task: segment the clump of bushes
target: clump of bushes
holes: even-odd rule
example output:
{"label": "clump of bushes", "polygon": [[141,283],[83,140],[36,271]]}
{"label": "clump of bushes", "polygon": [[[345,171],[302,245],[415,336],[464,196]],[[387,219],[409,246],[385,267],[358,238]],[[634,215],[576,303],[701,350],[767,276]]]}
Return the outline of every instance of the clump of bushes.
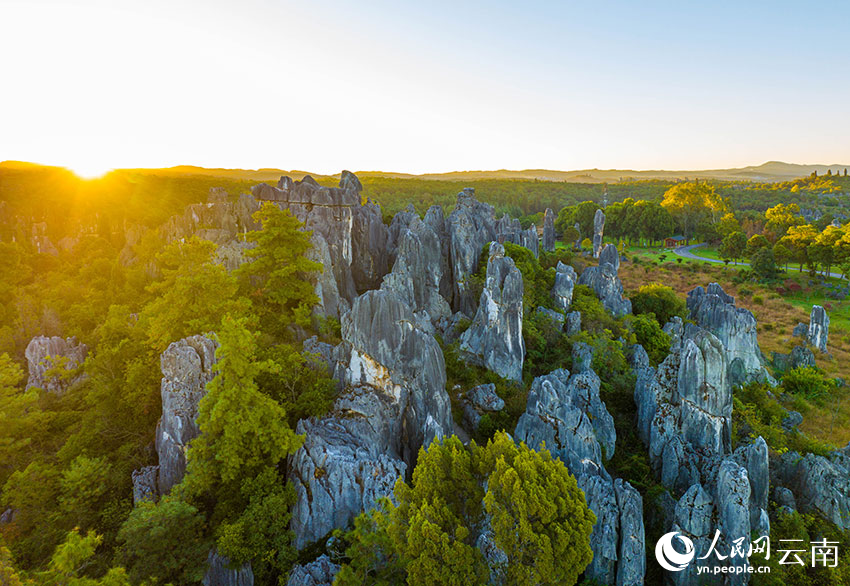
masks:
{"label": "clump of bushes", "polygon": [[630,294],[634,314],[654,314],[654,316],[661,325],[666,324],[672,317],[677,316],[684,318],[687,314],[687,309],[685,300],[679,297],[671,287],[658,283],[651,283],[640,287],[637,292]]}

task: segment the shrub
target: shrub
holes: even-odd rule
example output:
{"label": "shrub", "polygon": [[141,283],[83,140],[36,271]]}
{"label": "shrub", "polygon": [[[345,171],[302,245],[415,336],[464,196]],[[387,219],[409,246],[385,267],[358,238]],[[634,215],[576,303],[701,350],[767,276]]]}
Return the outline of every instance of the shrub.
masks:
{"label": "shrub", "polygon": [[762,296],[756,295],[752,298],[753,303],[760,305],[764,305],[764,300]]}
{"label": "shrub", "polygon": [[663,331],[658,321],[653,313],[642,313],[631,317],[629,323],[638,343],[642,345],[647,352],[652,364],[656,365],[664,359],[670,350],[671,339],[669,335]]}
{"label": "shrub", "polygon": [[782,380],[782,384],[786,391],[795,395],[799,395],[816,402],[821,401],[831,393],[835,386],[834,381],[826,377],[822,372],[815,368],[811,367],[801,367],[787,371]]}
{"label": "shrub", "polygon": [[745,287],[741,287],[738,291],[739,295],[743,297],[748,297],[752,295],[753,293],[754,292],[750,289]]}
{"label": "shrub", "polygon": [[687,314],[686,301],[679,297],[671,287],[657,283],[640,286],[637,292],[630,295],[634,314],[654,314],[654,316],[661,325],[666,324],[672,317],[677,316],[684,318]]}

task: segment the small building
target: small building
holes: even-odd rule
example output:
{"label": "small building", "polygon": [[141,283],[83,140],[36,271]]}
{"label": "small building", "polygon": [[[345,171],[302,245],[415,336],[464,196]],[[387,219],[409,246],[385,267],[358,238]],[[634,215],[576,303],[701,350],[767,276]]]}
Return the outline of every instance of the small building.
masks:
{"label": "small building", "polygon": [[675,236],[669,237],[665,239],[665,248],[672,249],[680,246],[684,244],[685,240],[684,236],[677,235]]}

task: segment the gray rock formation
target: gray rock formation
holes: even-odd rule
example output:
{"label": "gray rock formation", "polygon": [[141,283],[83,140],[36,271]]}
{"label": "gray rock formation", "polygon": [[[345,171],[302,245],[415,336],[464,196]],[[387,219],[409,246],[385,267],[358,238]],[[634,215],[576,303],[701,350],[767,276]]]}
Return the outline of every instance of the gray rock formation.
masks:
{"label": "gray rock formation", "polygon": [[[294,181],[288,177],[281,177],[276,187],[263,183],[254,186],[251,191],[257,200],[273,202],[283,209],[287,209],[304,224],[304,229],[320,235],[327,243],[331,264],[325,271],[331,270],[336,281],[340,297],[350,302],[357,295],[352,271],[354,208],[360,205],[360,183],[352,173],[343,171],[339,187],[322,187],[309,174],[300,181]],[[367,244],[360,242],[358,250],[368,252]],[[359,263],[360,268],[369,266],[361,256]],[[382,248],[372,252],[383,254]]]}
{"label": "gray rock formation", "polygon": [[[714,504],[710,494],[699,484],[693,484],[676,504],[674,516],[675,522],[670,530],[680,533],[692,541],[697,552],[704,552],[708,551],[714,532],[712,519],[714,515]],[[703,560],[696,559],[683,570],[672,574],[671,579],[676,586],[687,586],[700,583],[696,568],[712,565],[712,559]]]}
{"label": "gray rock formation", "polygon": [[[349,313],[344,314],[341,325],[342,343],[334,352],[334,362],[342,366],[337,375],[344,389],[336,401],[332,413],[322,419],[300,420],[295,431],[306,436],[304,445],[293,456],[290,474],[296,493],[291,525],[295,535],[294,545],[300,549],[336,528],[345,527],[360,511],[373,507],[377,499],[391,493],[394,484],[415,461],[419,448],[453,429],[449,398],[445,390],[445,364],[438,344],[392,284],[393,279],[385,279],[381,289],[369,291],[356,298]],[[405,263],[404,237],[396,265],[397,269]],[[438,287],[439,275],[432,285]]]}
{"label": "gray rock formation", "polygon": [[167,494],[173,486],[182,480],[186,466],[186,451],[191,440],[198,436],[200,432],[196,422],[199,404],[206,392],[205,385],[214,378],[213,368],[217,343],[204,336],[197,335],[172,343],[161,356],[161,369],[163,376],[161,383],[162,416],[157,426],[156,437],[156,448],[159,459],[158,487],[161,495]]}
{"label": "gray rock formation", "polygon": [[643,586],[646,568],[645,543],[645,533],[643,517],[643,502],[639,493],[629,483],[617,478],[614,482],[617,506],[619,510],[619,536],[616,581],[616,586]]}
{"label": "gray rock formation", "polygon": [[250,564],[246,564],[238,568],[231,568],[229,560],[225,557],[219,556],[213,549],[208,556],[208,569],[202,581],[203,586],[253,586],[254,582],[254,576]]}
{"label": "gray rock formation", "polygon": [[295,432],[305,435],[305,442],[293,457],[290,476],[296,491],[296,501],[292,508],[291,527],[295,534],[294,545],[299,549],[312,542],[323,537],[336,528],[347,526],[356,515],[373,507],[378,499],[391,493],[395,482],[404,475],[407,467],[399,455],[398,437],[401,432],[399,407],[392,398],[376,392],[369,387],[349,389],[338,399],[333,414],[320,419],[300,420]]}
{"label": "gray rock formation", "polygon": [[593,243],[593,257],[598,259],[602,248],[605,219],[605,213],[600,209],[597,210],[594,216],[594,232],[592,241]]}
{"label": "gray rock formation", "polygon": [[[718,473],[716,488],[714,499],[718,509],[719,527],[726,545],[722,550],[729,551],[735,540],[743,538],[745,544],[750,541],[751,530],[749,509],[750,495],[750,485],[746,469],[730,459],[725,459],[721,464]],[[745,546],[744,555],[740,557],[731,557],[726,561],[733,566],[744,566],[748,565]],[[730,584],[747,584],[746,575],[736,575],[730,580]]]}
{"label": "gray rock formation", "polygon": [[774,367],[777,371],[782,372],[792,369],[803,367],[812,367],[816,364],[813,352],[808,348],[804,346],[795,346],[790,353],[786,354],[772,352],[772,362]]}
{"label": "gray rock formation", "polygon": [[314,290],[319,301],[315,308],[315,313],[319,316],[337,318],[347,311],[350,307],[348,300],[341,296],[338,287],[337,282],[331,269],[333,262],[327,242],[321,234],[314,232],[310,238],[313,246],[306,256],[316,262],[322,264],[323,270],[315,276]]}
{"label": "gray rock formation", "polygon": [[819,305],[814,305],[812,308],[807,334],[807,341],[821,352],[826,353],[827,349],[829,326],[829,318],[824,308]]}
{"label": "gray rock formation", "polygon": [[555,216],[554,212],[550,208],[546,208],[544,216],[544,223],[542,239],[542,245],[544,251],[551,252],[555,250],[555,230],[554,226]]}
{"label": "gray rock formation", "polygon": [[581,233],[581,227],[580,225],[577,221],[574,225],[574,227],[578,235],[578,236],[575,243],[575,250],[581,250],[581,244],[582,240]]}
{"label": "gray rock formation", "polygon": [[800,322],[793,328],[792,335],[796,337],[807,338],[808,330],[808,325],[804,323]]}
{"label": "gray rock formation", "polygon": [[501,411],[505,406],[504,402],[495,391],[495,384],[490,383],[474,387],[465,394],[462,401],[463,405],[464,421],[467,426],[470,430],[477,430],[482,416],[487,413],[491,413]]}
{"label": "gray rock formation", "polygon": [[631,301],[623,297],[623,287],[617,273],[619,266],[619,255],[614,245],[608,244],[603,252],[599,254],[600,258],[599,266],[592,266],[585,269],[579,279],[578,283],[592,288],[607,311],[618,317],[631,312]]}
{"label": "gray rock formation", "polygon": [[704,289],[700,286],[689,292],[686,305],[690,311],[690,316],[699,326],[708,330],[719,339],[725,351],[731,385],[739,385],[756,380],[773,382],[764,365],[764,360],[757,340],[757,323],[752,313],[746,309],[735,307],[734,298],[725,293],[718,283],[711,283]]}
{"label": "gray rock formation", "polygon": [[[642,500],[638,492],[627,483],[611,478],[603,465],[603,454],[608,457],[613,456],[616,437],[613,420],[599,396],[600,378],[589,367],[574,375],[562,369],[534,379],[529,395],[526,411],[520,418],[515,431],[515,438],[536,449],[544,443],[550,452],[565,463],[585,494],[588,505],[597,517],[591,536],[591,548],[595,557],[585,572],[587,578],[594,579],[599,583],[632,585],[643,584],[645,572],[645,543]],[[586,361],[574,357],[574,363]],[[583,351],[574,347],[574,353]]]}
{"label": "gray rock formation", "polygon": [[364,205],[352,207],[352,276],[356,290],[361,293],[378,287],[382,279],[389,269],[387,249],[389,235],[387,227],[383,222],[380,205],[368,200]]}
{"label": "gray rock formation", "polygon": [[776,473],[777,484],[792,490],[800,511],[806,513],[817,513],[838,527],[844,529],[850,529],[850,459],[847,454],[847,448],[830,453],[828,457],[812,454],[801,456],[795,452],[782,453]]}
{"label": "gray rock formation", "polygon": [[429,208],[423,220],[437,236],[439,242],[441,247],[441,259],[440,268],[442,276],[440,280],[440,293],[447,302],[451,303],[453,294],[452,269],[450,258],[450,243],[448,230],[443,208],[437,204]]}
{"label": "gray rock formation", "polygon": [[483,247],[496,238],[494,212],[490,205],[477,201],[472,188],[466,188],[457,195],[457,204],[447,220],[447,228],[450,246],[450,260],[452,268],[454,292],[452,298],[452,307],[454,311],[460,311],[468,315],[475,314],[477,300],[472,293],[468,279],[476,272]]}
{"label": "gray rock formation", "polygon": [[563,263],[559,261],[556,267],[555,279],[551,294],[557,308],[561,309],[562,311],[567,312],[571,304],[575,285],[578,279],[575,271],[572,266]]}
{"label": "gray rock formation", "polygon": [[581,331],[581,313],[578,311],[572,311],[574,312],[569,312],[566,316],[564,331],[569,336],[575,335]]}
{"label": "gray rock formation", "polygon": [[[28,374],[27,389],[35,387],[57,394],[62,394],[72,386],[83,380],[85,375],[81,372],[69,375],[81,367],[87,355],[87,345],[78,342],[74,336],[66,339],[56,336],[52,337],[38,336],[30,340],[25,351],[25,355],[28,365]],[[63,370],[70,374],[65,377]]]}
{"label": "gray rock formation", "polygon": [[547,319],[556,330],[561,331],[564,326],[566,318],[564,314],[538,305],[536,312]]}
{"label": "gray rock formation", "polygon": [[287,586],[331,586],[336,576],[340,569],[339,565],[332,562],[328,556],[323,554],[314,561],[304,565],[297,565],[292,568],[288,577]]}
{"label": "gray rock formation", "polygon": [[407,230],[413,221],[420,219],[413,205],[409,204],[405,209],[399,212],[394,216],[388,229],[387,252],[389,266],[392,266],[395,262],[398,246]]}
{"label": "gray rock formation", "polygon": [[451,314],[450,307],[440,293],[440,286],[442,278],[442,258],[441,245],[432,228],[415,216],[401,235],[396,252],[396,259],[392,271],[384,277],[382,288],[394,291],[413,311],[417,318],[417,323],[426,324],[449,318]]}
{"label": "gray rock formation", "polygon": [[522,275],[512,259],[504,255],[504,247],[500,244],[493,242],[490,246],[485,285],[481,295],[479,305],[472,324],[460,338],[460,349],[463,356],[469,361],[483,366],[504,378],[517,381],[521,380],[525,348],[522,332],[523,306],[523,284]]}
{"label": "gray rock formation", "polygon": [[[767,515],[769,488],[769,468],[768,447],[763,437],[759,437],[748,445],[739,447],[733,454],[733,459],[746,469],[748,479],[750,487],[750,499],[749,503],[750,525],[754,530],[761,524],[761,517]],[[761,533],[766,533],[763,527]],[[766,531],[769,533],[769,524]]]}
{"label": "gray rock formation", "polygon": [[132,472],[133,489],[133,501],[134,505],[146,500],[151,501],[156,501],[158,494],[157,480],[158,476],[158,466],[147,466]]}

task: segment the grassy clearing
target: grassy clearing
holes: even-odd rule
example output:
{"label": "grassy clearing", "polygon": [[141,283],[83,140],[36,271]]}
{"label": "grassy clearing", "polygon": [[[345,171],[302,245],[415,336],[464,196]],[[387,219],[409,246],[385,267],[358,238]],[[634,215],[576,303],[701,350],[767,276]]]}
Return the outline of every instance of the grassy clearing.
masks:
{"label": "grassy clearing", "polygon": [[[769,359],[773,351],[788,353],[800,340],[791,337],[793,327],[800,322],[808,323],[812,304],[830,305],[830,323],[829,355],[816,354],[817,365],[832,377],[840,377],[850,381],[850,301],[836,302],[825,297],[825,291],[817,287],[809,287],[807,275],[788,276],[801,284],[802,290],[786,298],[767,286],[748,283],[737,285],[731,282],[737,271],[732,267],[687,260],[683,263],[667,262],[658,266],[623,262],[620,268],[620,276],[627,294],[644,284],[655,282],[666,284],[683,296],[697,286],[717,282],[723,286],[725,291],[736,298],[736,305],[752,311],[758,321],[758,338],[763,353]],[[797,399],[788,408],[800,410],[804,415],[803,431],[812,437],[842,447],[850,441],[850,390],[846,386],[836,396],[820,405]]]}

